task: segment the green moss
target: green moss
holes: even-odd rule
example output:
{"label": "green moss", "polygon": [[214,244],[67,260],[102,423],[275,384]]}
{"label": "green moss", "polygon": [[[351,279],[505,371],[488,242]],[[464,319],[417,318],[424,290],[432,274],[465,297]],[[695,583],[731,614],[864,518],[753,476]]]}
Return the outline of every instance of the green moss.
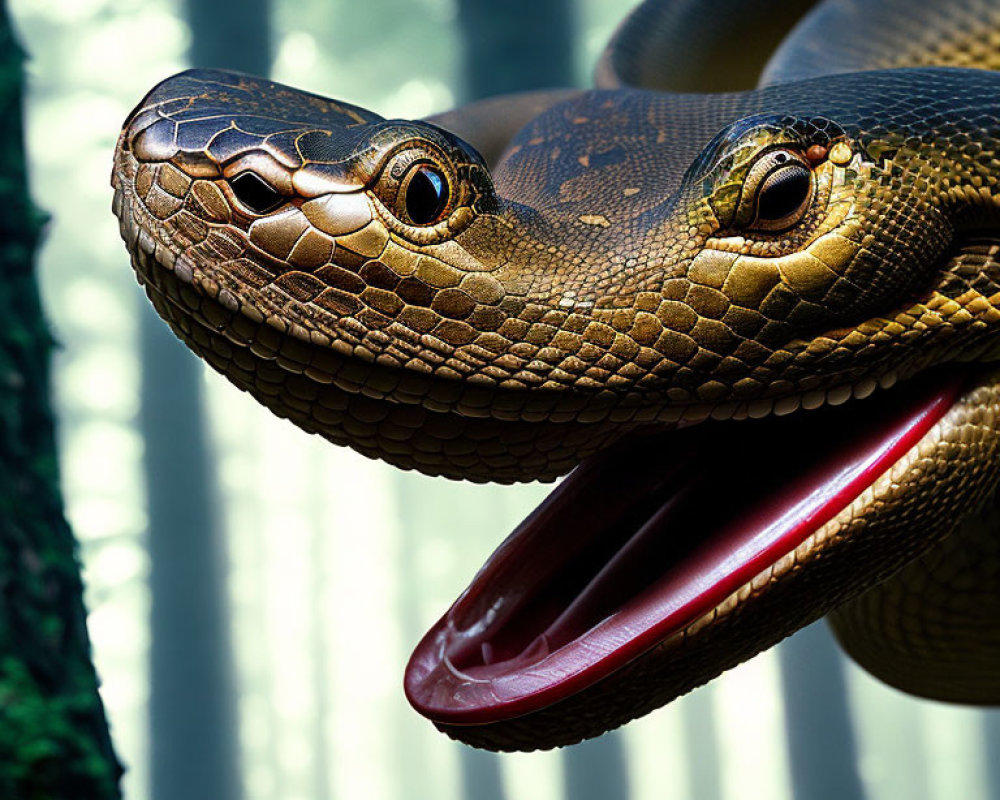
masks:
{"label": "green moss", "polygon": [[106,755],[95,742],[89,730],[93,709],[93,684],[86,674],[77,676],[76,686],[65,687],[55,696],[40,685],[25,662],[13,655],[0,659],[0,751],[3,755],[3,767],[0,771],[0,796],[30,800],[36,798],[117,797],[116,776],[109,770]]}
{"label": "green moss", "polygon": [[5,211],[0,217],[0,798],[22,800],[108,800],[120,797],[117,785],[121,770],[112,749],[90,657],[75,541],[63,516],[49,398],[48,363],[52,340],[42,317],[34,272],[34,256],[44,224],[44,216],[33,206],[28,193],[22,131],[22,55],[10,28],[4,1],[0,0],[0,205]]}

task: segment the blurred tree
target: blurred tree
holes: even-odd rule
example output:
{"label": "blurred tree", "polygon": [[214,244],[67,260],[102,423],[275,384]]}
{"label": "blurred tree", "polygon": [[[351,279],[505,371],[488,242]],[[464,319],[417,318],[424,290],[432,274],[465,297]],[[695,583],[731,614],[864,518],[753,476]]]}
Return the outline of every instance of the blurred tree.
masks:
{"label": "blurred tree", "polygon": [[[163,800],[235,800],[242,796],[235,720],[236,709],[227,594],[227,570],[212,464],[207,444],[200,386],[202,367],[143,303],[141,341],[143,371],[141,428],[144,436],[148,502],[151,604],[151,693],[150,697],[152,796]],[[189,0],[184,6],[191,33],[190,60],[194,66],[228,68],[266,75],[271,64],[268,0],[221,0],[212,4]]]}
{"label": "blurred tree", "polygon": [[[458,20],[463,48],[462,70],[462,97],[466,101],[523,90],[574,85],[574,43],[576,39],[576,21],[571,0],[516,0],[503,4],[482,0],[465,0],[458,4]],[[619,733],[613,732],[598,739],[563,750],[566,796],[572,800],[611,800],[629,797],[624,749]],[[480,800],[484,786],[493,791],[500,785],[496,760],[491,755],[464,752],[463,771],[468,797]]]}
{"label": "blurred tree", "polygon": [[469,101],[511,92],[542,88],[570,86],[574,84],[574,43],[576,39],[576,23],[571,0],[510,0],[504,4],[485,0],[464,0],[458,3],[458,20],[463,44],[462,75],[463,100]]}
{"label": "blurred tree", "polygon": [[820,622],[801,630],[779,646],[789,758],[794,798],[801,800],[863,800],[866,795],[860,779],[857,762],[857,749],[850,715],[844,670],[844,658],[825,623]]}
{"label": "blurred tree", "polygon": [[0,523],[0,797],[21,800],[72,798],[76,800],[109,800],[119,797],[118,782],[121,772],[110,741],[90,655],[75,540],[63,516],[49,396],[49,357],[52,341],[42,317],[34,271],[34,260],[45,216],[34,207],[28,194],[22,120],[23,54],[10,26],[5,0],[0,0],[0,201],[4,210],[0,218],[0,320]]}
{"label": "blurred tree", "polygon": [[566,748],[563,752],[566,793],[567,800],[627,800],[630,794],[626,766],[626,755],[624,746],[618,731],[613,731],[600,737]]}
{"label": "blurred tree", "polygon": [[993,710],[983,711],[984,741],[985,761],[987,768],[985,797],[989,800],[1000,800],[1000,710]]}

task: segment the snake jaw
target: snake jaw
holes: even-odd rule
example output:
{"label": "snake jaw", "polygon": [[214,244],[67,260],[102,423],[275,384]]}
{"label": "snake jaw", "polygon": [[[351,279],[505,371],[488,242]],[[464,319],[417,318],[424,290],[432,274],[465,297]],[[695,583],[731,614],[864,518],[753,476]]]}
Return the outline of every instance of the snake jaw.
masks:
{"label": "snake jaw", "polygon": [[[537,749],[572,743],[628,721],[701,684],[863,591],[951,530],[955,500],[975,506],[996,483],[1000,417],[1000,375],[966,377],[936,373],[865,404],[868,412],[862,421],[852,408],[742,428],[703,426],[681,433],[637,437],[584,464],[499,548],[462,596],[417,646],[407,669],[405,687],[411,703],[452,737],[490,749]],[[751,462],[702,472],[709,455],[724,445],[742,453],[774,449]],[[955,493],[945,503],[934,492]]]}

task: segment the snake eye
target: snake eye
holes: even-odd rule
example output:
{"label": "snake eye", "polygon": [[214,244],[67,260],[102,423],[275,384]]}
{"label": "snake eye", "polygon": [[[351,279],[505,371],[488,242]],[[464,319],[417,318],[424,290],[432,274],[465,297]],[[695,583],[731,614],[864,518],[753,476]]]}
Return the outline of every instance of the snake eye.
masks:
{"label": "snake eye", "polygon": [[450,192],[447,180],[441,171],[429,164],[419,164],[411,170],[402,187],[402,194],[405,215],[412,224],[421,226],[434,224],[442,218],[450,200]]}
{"label": "snake eye", "polygon": [[754,230],[768,232],[778,232],[786,230],[801,220],[807,210],[813,187],[812,172],[798,156],[788,151],[776,150],[766,154],[751,168],[744,185],[743,199],[737,217],[746,220],[745,227]]}
{"label": "snake eye", "polygon": [[243,172],[230,180],[230,185],[237,200],[254,214],[266,214],[283,204],[285,198],[269,184],[253,172]]}
{"label": "snake eye", "polygon": [[797,165],[791,165],[775,171],[765,180],[758,192],[756,223],[770,225],[783,223],[800,212],[811,191],[811,176],[809,170]]}

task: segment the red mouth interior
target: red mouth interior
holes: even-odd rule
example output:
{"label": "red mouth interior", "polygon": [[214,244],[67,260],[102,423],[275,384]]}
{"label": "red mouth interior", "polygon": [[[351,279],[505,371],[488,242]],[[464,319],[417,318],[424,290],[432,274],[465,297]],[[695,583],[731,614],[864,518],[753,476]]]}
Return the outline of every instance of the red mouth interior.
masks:
{"label": "red mouth interior", "polygon": [[747,581],[791,551],[846,506],[910,449],[953,406],[963,382],[938,375],[907,383],[904,390],[882,392],[867,400],[777,419],[699,425],[685,430],[636,435],[580,465],[499,548],[460,598],[418,645],[406,670],[405,687],[411,703],[428,718],[453,724],[485,724],[537,710],[589,686],[712,609]]}

